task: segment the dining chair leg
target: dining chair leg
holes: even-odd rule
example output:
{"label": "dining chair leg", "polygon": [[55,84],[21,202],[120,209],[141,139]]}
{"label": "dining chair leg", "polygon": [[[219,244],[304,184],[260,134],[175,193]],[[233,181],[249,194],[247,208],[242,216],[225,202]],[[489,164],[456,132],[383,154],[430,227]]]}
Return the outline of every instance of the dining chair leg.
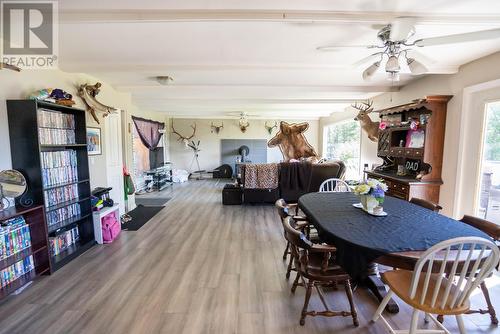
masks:
{"label": "dining chair leg", "polygon": [[484,296],[485,300],[487,304],[488,310],[489,315],[490,313],[491,322],[492,324],[497,325],[498,323],[498,319],[497,319],[495,310],[490,298],[489,292],[486,285],[485,281],[483,281],[480,285],[480,287]]}
{"label": "dining chair leg", "polygon": [[351,285],[350,280],[347,280],[344,284],[345,289],[348,299],[350,306],[351,314],[353,321],[354,326],[357,327],[359,326],[359,322],[357,317],[357,313],[355,305],[353,298],[352,288]]}
{"label": "dining chair leg", "polygon": [[307,315],[307,313],[310,297],[311,297],[312,289],[314,285],[314,281],[310,280],[309,280],[307,284],[306,294],[305,297],[303,309],[301,314],[300,325],[303,326],[305,325],[305,319]]}
{"label": "dining chair leg", "polygon": [[420,311],[414,308],[412,316],[411,321],[410,327],[409,334],[416,334],[417,332],[419,315]]}
{"label": "dining chair leg", "polygon": [[283,254],[283,260],[286,260],[288,253],[289,255],[289,250],[290,244],[288,240],[286,246],[284,253]]}
{"label": "dining chair leg", "polygon": [[385,297],[383,299],[372,318],[372,321],[375,322],[378,320],[388,303],[391,299],[393,297],[394,293],[392,290],[389,290]]}
{"label": "dining chair leg", "polygon": [[462,316],[463,315],[456,315],[456,319],[459,329],[460,334],[466,334],[466,331]]}
{"label": "dining chair leg", "polygon": [[289,279],[291,271],[292,271],[293,263],[294,259],[293,258],[293,254],[290,254],[289,262],[287,267],[286,278],[287,279]]}
{"label": "dining chair leg", "polygon": [[294,293],[295,293],[297,287],[299,283],[300,278],[300,274],[301,273],[297,272],[295,279],[292,285],[291,292]]}

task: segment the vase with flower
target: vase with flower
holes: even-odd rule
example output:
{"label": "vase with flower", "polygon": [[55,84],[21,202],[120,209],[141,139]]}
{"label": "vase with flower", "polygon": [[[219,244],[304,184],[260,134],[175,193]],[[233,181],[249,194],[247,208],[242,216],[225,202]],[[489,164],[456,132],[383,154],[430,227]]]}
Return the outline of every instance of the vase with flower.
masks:
{"label": "vase with flower", "polygon": [[387,185],[382,181],[374,179],[368,179],[355,187],[354,193],[359,196],[362,208],[367,212],[371,214],[384,212],[382,207],[385,197],[385,193],[388,189]]}

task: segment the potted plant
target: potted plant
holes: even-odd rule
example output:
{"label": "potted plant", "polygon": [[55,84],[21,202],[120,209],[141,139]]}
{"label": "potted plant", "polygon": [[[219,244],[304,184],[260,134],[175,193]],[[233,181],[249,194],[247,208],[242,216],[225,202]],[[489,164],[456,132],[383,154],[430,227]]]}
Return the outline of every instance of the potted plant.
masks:
{"label": "potted plant", "polygon": [[364,210],[370,213],[373,213],[376,207],[381,207],[384,201],[385,193],[388,188],[386,184],[382,181],[374,179],[368,179],[357,185],[354,189],[354,193],[359,196],[362,205]]}

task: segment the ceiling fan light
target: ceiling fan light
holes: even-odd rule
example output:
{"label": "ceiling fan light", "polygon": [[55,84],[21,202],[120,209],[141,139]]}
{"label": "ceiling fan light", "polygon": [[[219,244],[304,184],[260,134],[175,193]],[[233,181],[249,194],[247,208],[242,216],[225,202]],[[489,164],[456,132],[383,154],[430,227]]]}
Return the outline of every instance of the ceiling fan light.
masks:
{"label": "ceiling fan light", "polygon": [[399,59],[395,56],[393,55],[389,57],[385,67],[386,72],[399,72],[400,70]]}
{"label": "ceiling fan light", "polygon": [[423,74],[427,72],[428,70],[424,65],[413,58],[408,58],[407,61],[408,66],[412,74],[417,75]]}
{"label": "ceiling fan light", "polygon": [[364,80],[369,80],[373,76],[380,66],[380,61],[377,61],[371,65],[363,72],[362,76]]}
{"label": "ceiling fan light", "polygon": [[400,81],[400,76],[399,72],[387,72],[387,79],[391,81]]}

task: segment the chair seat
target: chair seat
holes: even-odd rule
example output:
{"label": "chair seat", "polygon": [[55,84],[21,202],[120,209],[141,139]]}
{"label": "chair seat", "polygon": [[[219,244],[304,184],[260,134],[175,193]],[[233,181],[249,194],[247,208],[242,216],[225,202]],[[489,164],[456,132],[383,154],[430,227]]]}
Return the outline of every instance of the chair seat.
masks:
{"label": "chair seat", "polygon": [[[300,271],[303,276],[309,279],[313,279],[317,281],[323,281],[327,282],[336,281],[344,281],[350,279],[349,275],[345,272],[343,268],[334,262],[334,259],[330,259],[326,270],[322,270],[322,267],[324,259],[324,253],[313,253],[309,252],[307,267],[304,262],[300,262]],[[300,257],[302,260],[303,251],[300,253]]]}
{"label": "chair seat", "polygon": [[[417,291],[414,299],[410,298],[410,288],[413,277],[413,272],[405,270],[395,270],[382,273],[382,279],[398,297],[411,306],[415,308],[430,314],[455,315],[466,313],[469,310],[470,306],[468,299],[463,305],[450,309],[448,301],[444,308],[440,308],[440,302],[445,293],[445,289],[448,281],[446,278],[442,278],[440,290],[437,299],[436,305],[431,308],[432,293],[427,293],[424,303],[422,305],[420,302],[426,274],[420,275]],[[440,274],[432,274],[429,283],[428,291],[434,291],[439,275]],[[458,288],[454,285],[451,285],[450,296],[453,296],[455,292]]]}

